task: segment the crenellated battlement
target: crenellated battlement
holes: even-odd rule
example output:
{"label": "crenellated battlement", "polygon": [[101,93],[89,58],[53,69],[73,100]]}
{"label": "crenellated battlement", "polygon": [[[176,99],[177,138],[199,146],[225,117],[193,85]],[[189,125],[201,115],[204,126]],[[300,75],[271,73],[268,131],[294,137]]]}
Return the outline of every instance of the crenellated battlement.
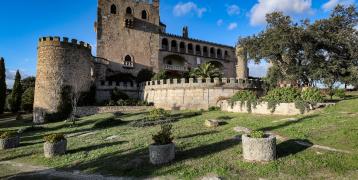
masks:
{"label": "crenellated battlement", "polygon": [[85,48],[89,50],[93,49],[92,48],[91,45],[82,41],[78,41],[77,39],[70,39],[66,37],[61,38],[57,36],[54,37],[50,36],[48,37],[43,37],[39,38],[39,46],[43,46],[52,45],[59,46],[68,45],[80,48]]}
{"label": "crenellated battlement", "polygon": [[260,89],[263,81],[247,79],[225,78],[204,78],[206,79],[198,78],[196,79],[192,78],[186,79],[182,78],[184,79],[169,79],[154,81],[149,81],[145,83],[141,86],[147,89],[178,89],[183,88],[187,89],[194,88],[220,88],[241,89]]}

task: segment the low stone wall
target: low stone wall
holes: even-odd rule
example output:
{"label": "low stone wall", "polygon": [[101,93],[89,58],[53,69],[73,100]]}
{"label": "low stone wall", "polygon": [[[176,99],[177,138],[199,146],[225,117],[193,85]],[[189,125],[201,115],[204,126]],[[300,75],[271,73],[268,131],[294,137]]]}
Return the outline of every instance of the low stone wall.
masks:
{"label": "low stone wall", "polygon": [[154,107],[148,106],[89,106],[87,107],[78,107],[78,109],[76,115],[77,116],[81,117],[93,115],[97,114],[108,113],[112,113],[121,112],[126,113],[135,112],[146,111],[153,108]]}
{"label": "low stone wall", "polygon": [[211,78],[203,79],[171,79],[155,81],[146,82],[144,89],[143,100],[154,103],[156,108],[162,108],[168,110],[198,110],[202,109],[206,110],[212,106],[217,106],[217,103],[220,97],[230,97],[240,90],[248,89],[258,92],[260,91],[260,81],[248,80],[237,79],[233,78],[226,78],[218,79],[220,78],[209,79]]}
{"label": "low stone wall", "polygon": [[[281,103],[277,105],[275,110],[272,114],[270,109],[268,109],[268,102],[260,102],[254,109],[252,106],[252,111],[251,113],[255,114],[274,115],[297,115],[301,114],[299,109],[295,108],[295,103]],[[249,113],[247,109],[246,103],[244,103],[242,107],[240,102],[236,102],[233,106],[229,102],[225,100],[226,101],[220,101],[219,103],[219,107],[220,105],[222,111],[230,112],[243,113]]]}

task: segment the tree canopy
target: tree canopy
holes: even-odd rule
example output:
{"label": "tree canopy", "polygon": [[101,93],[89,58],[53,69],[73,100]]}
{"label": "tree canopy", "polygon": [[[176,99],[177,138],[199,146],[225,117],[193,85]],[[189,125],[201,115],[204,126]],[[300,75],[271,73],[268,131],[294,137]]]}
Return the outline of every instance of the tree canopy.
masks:
{"label": "tree canopy", "polygon": [[275,12],[267,15],[267,26],[265,30],[256,35],[238,39],[238,45],[246,49],[248,58],[258,62],[262,60],[267,60],[272,64],[274,70],[269,71],[269,76],[273,75],[276,77],[267,77],[271,82],[285,80],[295,82],[300,86],[307,85],[313,85],[317,82],[321,82],[331,89],[335,83],[340,82],[351,84],[357,84],[358,46],[357,47],[358,37],[358,33],[355,28],[358,24],[358,13],[354,5],[346,7],[338,5],[328,18],[319,20],[311,23],[307,20],[295,24],[290,16],[286,16],[280,12]]}

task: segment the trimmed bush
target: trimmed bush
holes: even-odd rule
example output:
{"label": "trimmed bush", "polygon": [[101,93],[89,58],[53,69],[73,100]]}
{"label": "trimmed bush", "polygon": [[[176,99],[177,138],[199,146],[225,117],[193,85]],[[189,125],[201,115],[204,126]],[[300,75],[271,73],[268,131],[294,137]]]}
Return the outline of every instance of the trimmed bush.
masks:
{"label": "trimmed bush", "polygon": [[56,143],[67,139],[65,138],[64,134],[60,133],[55,133],[57,134],[52,134],[44,136],[44,141],[50,143]]}
{"label": "trimmed bush", "polygon": [[173,140],[171,129],[172,131],[172,125],[170,124],[165,124],[161,125],[161,130],[156,134],[152,136],[153,142],[154,140],[154,145],[164,145],[172,143],[172,139]]}
{"label": "trimmed bush", "polygon": [[264,132],[262,131],[252,131],[249,135],[249,137],[254,138],[264,138],[265,136]]}
{"label": "trimmed bush", "polygon": [[316,88],[308,88],[304,90],[303,90],[301,94],[301,97],[303,101],[308,102],[312,104],[315,104],[319,102],[323,102],[324,100],[323,96],[322,95],[320,90]]}
{"label": "trimmed bush", "polygon": [[147,120],[154,120],[165,119],[170,116],[170,112],[160,108],[161,109],[154,109],[150,110],[147,116],[146,117]]}
{"label": "trimmed bush", "polygon": [[18,132],[14,130],[10,131],[8,131],[0,132],[0,139],[6,139],[10,138],[15,137],[18,135]]}

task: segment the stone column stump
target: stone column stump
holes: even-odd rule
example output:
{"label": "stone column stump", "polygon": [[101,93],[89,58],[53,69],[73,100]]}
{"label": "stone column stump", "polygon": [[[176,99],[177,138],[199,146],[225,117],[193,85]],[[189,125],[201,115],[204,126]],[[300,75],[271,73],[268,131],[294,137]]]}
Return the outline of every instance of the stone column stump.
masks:
{"label": "stone column stump", "polygon": [[3,139],[0,139],[0,150],[2,150],[14,148],[18,147],[20,143],[20,137],[21,136],[17,135],[16,136]]}
{"label": "stone column stump", "polygon": [[44,156],[47,158],[51,158],[55,156],[65,155],[67,148],[67,140],[63,140],[55,143],[44,142]]}
{"label": "stone column stump", "polygon": [[175,144],[173,143],[170,144],[164,145],[151,145],[149,146],[149,150],[150,162],[155,165],[159,165],[168,163],[175,159]]}
{"label": "stone column stump", "polygon": [[266,135],[268,136],[264,138],[252,138],[245,134],[241,136],[243,137],[242,138],[243,156],[245,160],[253,162],[266,162],[271,161],[276,159],[276,137],[270,135]]}

